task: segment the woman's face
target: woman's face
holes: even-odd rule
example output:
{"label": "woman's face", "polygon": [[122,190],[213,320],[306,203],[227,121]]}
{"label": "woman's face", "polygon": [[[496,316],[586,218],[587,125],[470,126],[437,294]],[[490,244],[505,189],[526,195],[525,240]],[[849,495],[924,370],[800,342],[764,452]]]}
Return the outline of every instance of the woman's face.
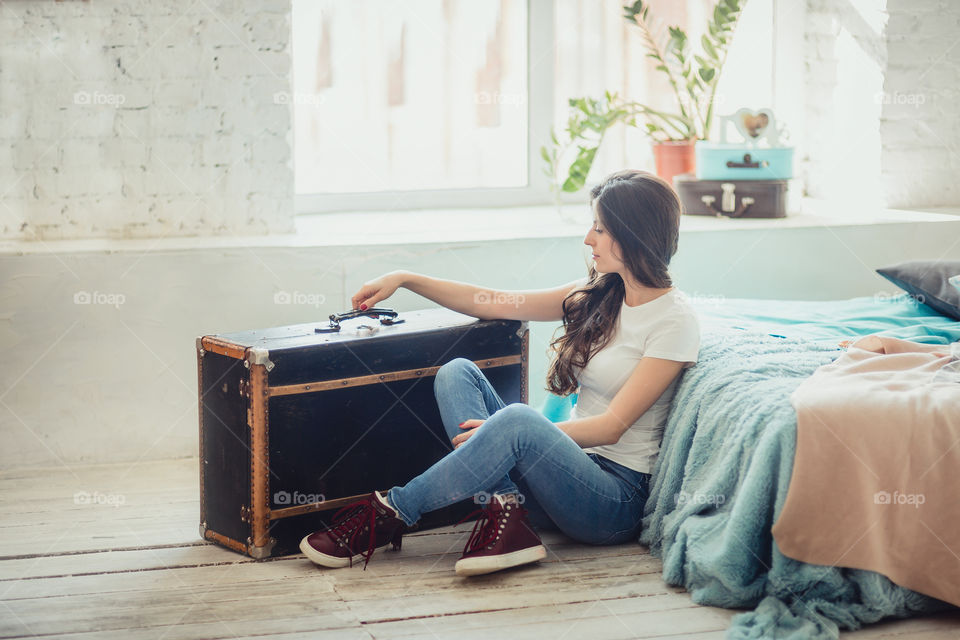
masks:
{"label": "woman's face", "polygon": [[620,247],[605,228],[594,206],[594,213],[593,224],[584,239],[584,244],[591,247],[596,270],[601,273],[622,273],[624,266],[620,258]]}

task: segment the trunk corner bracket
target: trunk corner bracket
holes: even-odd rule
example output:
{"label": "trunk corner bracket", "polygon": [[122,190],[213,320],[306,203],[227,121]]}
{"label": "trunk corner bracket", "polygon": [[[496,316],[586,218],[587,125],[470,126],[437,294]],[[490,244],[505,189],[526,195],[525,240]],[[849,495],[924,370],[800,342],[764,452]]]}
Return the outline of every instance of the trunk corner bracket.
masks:
{"label": "trunk corner bracket", "polygon": [[247,354],[247,358],[245,361],[245,367],[248,368],[252,365],[264,365],[269,373],[275,365],[269,358],[269,352],[267,349],[259,348],[249,348]]}
{"label": "trunk corner bracket", "polygon": [[250,543],[248,550],[250,557],[259,560],[269,557],[273,548],[277,542],[275,538],[270,538],[266,545],[262,546],[253,546],[248,537],[248,543]]}

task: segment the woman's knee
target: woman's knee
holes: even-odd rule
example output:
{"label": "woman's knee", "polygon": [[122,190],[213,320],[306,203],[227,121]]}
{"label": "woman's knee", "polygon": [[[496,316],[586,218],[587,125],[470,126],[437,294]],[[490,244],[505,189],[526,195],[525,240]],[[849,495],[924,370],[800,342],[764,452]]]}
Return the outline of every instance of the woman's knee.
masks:
{"label": "woman's knee", "polygon": [[507,405],[498,411],[498,413],[520,421],[543,418],[541,413],[527,404],[516,402]]}
{"label": "woman's knee", "polygon": [[470,380],[474,379],[473,369],[477,369],[477,365],[470,360],[462,357],[453,359],[440,367],[435,375],[434,384],[434,388],[435,392],[451,384],[457,384],[464,380]]}
{"label": "woman's knee", "polygon": [[514,430],[519,432],[528,434],[546,426],[553,425],[537,410],[524,403],[512,403],[497,411],[491,418],[495,416],[496,420],[488,419],[491,423],[502,429]]}

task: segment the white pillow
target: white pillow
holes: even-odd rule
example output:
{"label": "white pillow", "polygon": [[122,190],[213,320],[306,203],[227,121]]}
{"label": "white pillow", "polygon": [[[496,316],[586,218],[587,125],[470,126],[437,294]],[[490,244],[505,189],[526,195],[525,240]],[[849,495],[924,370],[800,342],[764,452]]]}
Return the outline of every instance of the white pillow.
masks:
{"label": "white pillow", "polygon": [[948,282],[956,288],[960,293],[960,274],[948,278]]}

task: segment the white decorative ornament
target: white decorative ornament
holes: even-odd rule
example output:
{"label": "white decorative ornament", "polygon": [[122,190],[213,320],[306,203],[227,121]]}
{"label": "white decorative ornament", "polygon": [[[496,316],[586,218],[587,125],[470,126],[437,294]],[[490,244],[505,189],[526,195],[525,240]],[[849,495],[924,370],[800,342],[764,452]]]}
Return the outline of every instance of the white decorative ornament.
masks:
{"label": "white decorative ornament", "polygon": [[764,138],[771,147],[779,146],[779,133],[776,125],[776,121],[772,110],[768,108],[763,108],[756,111],[746,108],[741,108],[732,115],[720,117],[720,141],[726,144],[728,125],[732,123],[747,144],[754,144]]}

